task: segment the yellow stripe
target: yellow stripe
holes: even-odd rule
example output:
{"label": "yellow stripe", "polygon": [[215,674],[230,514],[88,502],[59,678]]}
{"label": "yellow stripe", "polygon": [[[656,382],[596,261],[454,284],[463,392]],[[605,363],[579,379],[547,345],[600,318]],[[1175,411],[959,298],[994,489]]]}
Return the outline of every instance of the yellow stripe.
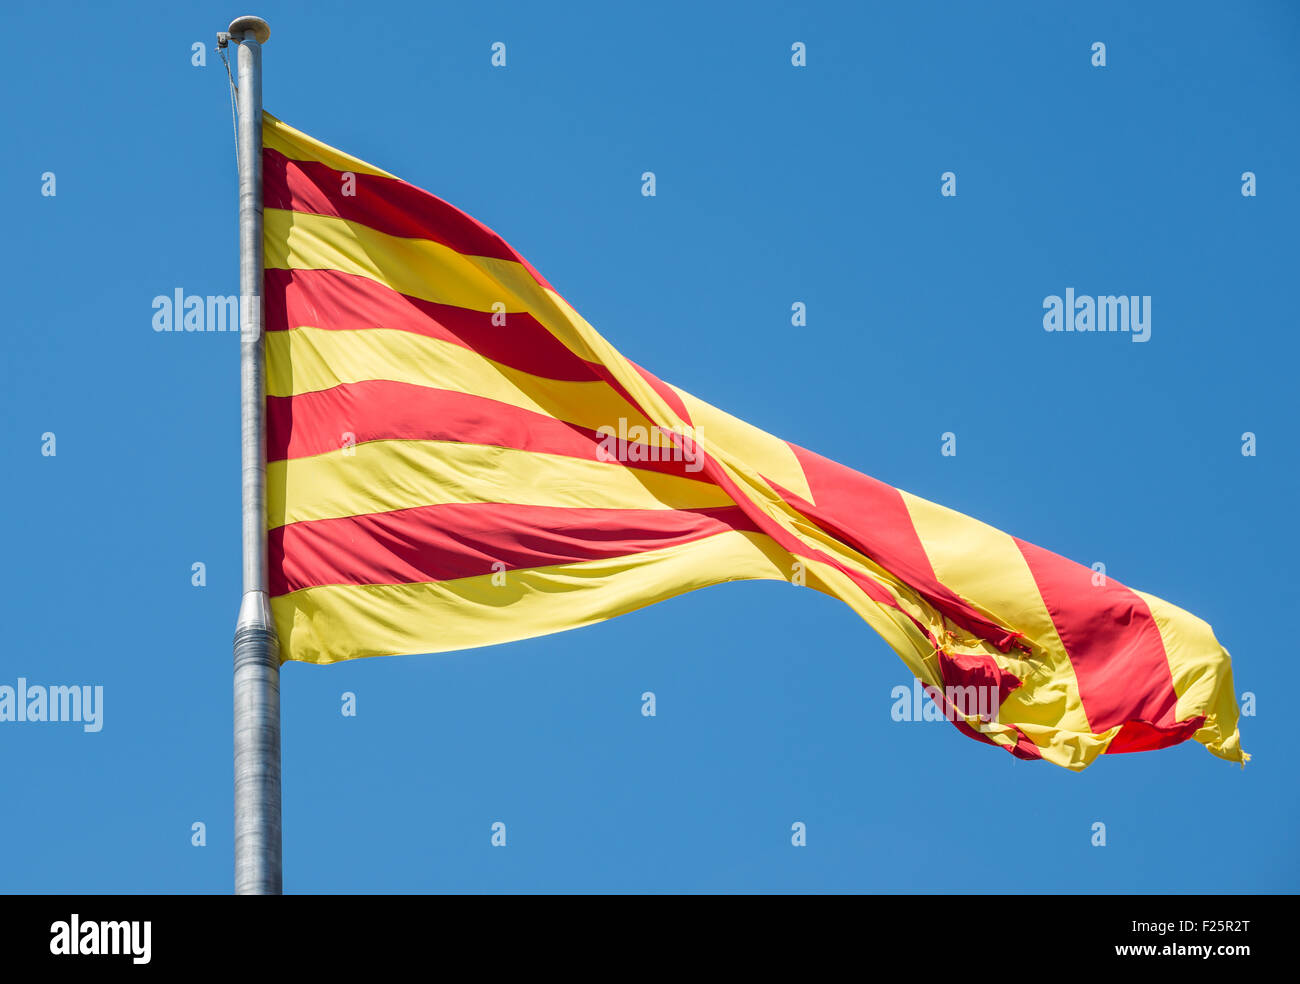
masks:
{"label": "yellow stripe", "polygon": [[441,582],[394,585],[324,586],[303,589],[271,600],[284,658],[322,664],[368,656],[452,651],[530,638],[595,623],[701,587],[737,579],[785,579],[783,552],[765,535],[732,531],[664,549],[615,558],[510,572],[493,582],[493,574]]}
{"label": "yellow stripe", "polygon": [[810,502],[814,500],[806,476],[791,446],[786,442],[673,386],[669,387],[681,398],[698,436],[721,448],[738,460],[746,463],[764,477]]}
{"label": "yellow stripe", "polygon": [[604,425],[619,430],[619,419],[648,429],[650,423],[604,381],[556,381],[501,365],[455,343],[395,329],[334,330],[304,327],[266,333],[267,395],[284,397],[325,390],[341,384],[369,380],[386,380],[472,394],[552,417],[595,431]]}
{"label": "yellow stripe", "polygon": [[277,151],[292,160],[320,162],[338,171],[377,175],[392,178],[391,174],[325,144],[286,124],[269,113],[263,112],[263,146]]}
{"label": "yellow stripe", "polygon": [[1219,643],[1210,626],[1201,619],[1159,598],[1139,591],[1135,591],[1147,604],[1160,632],[1178,700],[1174,719],[1181,722],[1205,713],[1206,721],[1194,736],[1214,754],[1231,761],[1245,762],[1250,757],[1241,751],[1238,729],[1238,710],[1229,655]]}
{"label": "yellow stripe", "polygon": [[494,303],[501,303],[507,313],[528,312],[579,358],[611,367],[626,386],[624,375],[636,375],[632,385],[646,385],[619,354],[557,293],[540,285],[523,265],[515,261],[467,255],[430,240],[392,236],[340,218],[276,209],[264,210],[265,266],[282,269],[331,269],[363,277],[410,297],[481,311],[492,311]]}
{"label": "yellow stripe", "polygon": [[391,440],[359,444],[346,455],[342,449],[310,457],[270,462],[267,467],[268,526],[273,528],[295,522],[389,511],[435,504],[491,502],[544,506],[628,509],[688,509],[733,505],[719,488],[701,481],[618,464],[490,446],[433,441]]}
{"label": "yellow stripe", "polygon": [[346,219],[268,207],[264,213],[265,267],[289,269],[328,269],[365,277],[400,293],[437,303],[487,312],[499,301],[507,312],[531,312],[540,320],[552,314],[546,292],[522,265],[514,261],[461,254],[450,247],[432,240],[394,236]]}
{"label": "yellow stripe", "polygon": [[1073,667],[1024,557],[1011,536],[977,520],[902,491],[915,528],[939,580],[999,624],[1016,627],[1032,646],[1031,660],[1017,659],[1014,652],[994,656],[1024,683],[1007,697],[998,716],[1000,721],[1017,724],[1039,747],[1045,758],[1071,768],[1082,768],[1104,750],[1106,742],[1093,734],[1085,712]]}

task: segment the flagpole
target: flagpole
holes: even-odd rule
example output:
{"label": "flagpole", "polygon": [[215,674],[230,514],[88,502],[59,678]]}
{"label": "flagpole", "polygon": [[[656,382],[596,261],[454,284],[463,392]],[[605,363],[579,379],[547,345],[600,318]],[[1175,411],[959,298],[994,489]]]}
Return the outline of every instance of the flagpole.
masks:
{"label": "flagpole", "polygon": [[263,347],[262,129],[261,46],[269,37],[269,26],[259,17],[243,15],[229,24],[230,41],[237,43],[240,286],[241,298],[240,372],[243,589],[233,646],[234,821],[235,885],[236,894],[280,894],[282,890],[280,703],[279,696],[279,647],[270,611],[268,590],[265,485],[265,373]]}

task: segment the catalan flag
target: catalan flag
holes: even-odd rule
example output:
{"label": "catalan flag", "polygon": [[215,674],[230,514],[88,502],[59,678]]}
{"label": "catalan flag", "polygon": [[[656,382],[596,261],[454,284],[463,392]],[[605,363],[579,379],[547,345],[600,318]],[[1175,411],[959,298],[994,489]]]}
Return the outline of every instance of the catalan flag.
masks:
{"label": "catalan flag", "polygon": [[[267,487],[271,605],[284,659],[326,663],[362,657],[466,649],[577,628],[719,581],[781,579],[838,597],[886,640],[960,731],[1017,755],[1080,770],[1101,754],[1159,749],[1194,737],[1218,757],[1243,763],[1229,656],[1206,623],[1159,598],[1095,576],[1093,570],[774,437],[663,381],[619,354],[531,265],[490,229],[438,198],[265,115],[263,156],[267,397]],[[996,714],[968,699],[976,691],[996,694]]]}

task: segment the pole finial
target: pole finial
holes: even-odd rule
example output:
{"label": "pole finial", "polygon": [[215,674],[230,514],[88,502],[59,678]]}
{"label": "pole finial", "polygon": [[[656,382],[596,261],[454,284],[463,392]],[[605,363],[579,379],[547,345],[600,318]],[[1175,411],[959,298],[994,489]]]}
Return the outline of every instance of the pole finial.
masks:
{"label": "pole finial", "polygon": [[264,44],[270,37],[270,28],[266,21],[259,17],[251,15],[246,15],[235,18],[230,24],[228,30],[232,40],[239,42],[245,39],[246,32],[252,31],[255,39],[259,44]]}

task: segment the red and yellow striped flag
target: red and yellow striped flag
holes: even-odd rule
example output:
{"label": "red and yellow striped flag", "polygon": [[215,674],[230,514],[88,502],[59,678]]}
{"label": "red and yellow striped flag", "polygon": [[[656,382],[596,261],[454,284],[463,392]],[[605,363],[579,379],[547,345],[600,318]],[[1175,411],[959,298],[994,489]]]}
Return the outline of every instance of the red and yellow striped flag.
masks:
{"label": "red and yellow striped flag", "polygon": [[[1193,737],[1219,757],[1243,763],[1229,656],[1204,622],[1168,603],[1108,579],[1095,583],[1092,570],[773,437],[662,381],[622,356],[501,238],[454,206],[267,116],[263,127],[270,591],[283,659],[322,663],[376,655],[448,651],[505,642],[587,625],[707,585],[742,579],[777,579],[805,585],[843,600],[890,644],[957,728],[1019,756],[1081,769],[1100,754],[1163,748]],[[976,693],[995,694],[990,713]]]}

